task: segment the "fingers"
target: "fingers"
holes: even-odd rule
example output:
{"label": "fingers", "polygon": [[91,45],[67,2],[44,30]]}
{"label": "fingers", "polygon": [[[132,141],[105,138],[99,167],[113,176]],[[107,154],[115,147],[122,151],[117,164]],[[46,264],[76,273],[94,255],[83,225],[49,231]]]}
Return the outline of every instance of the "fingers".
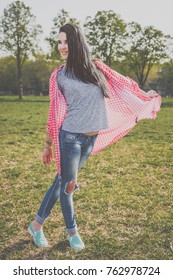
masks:
{"label": "fingers", "polygon": [[43,159],[43,163],[46,165],[49,165],[51,162],[52,158],[50,157],[45,158]]}
{"label": "fingers", "polygon": [[158,96],[158,93],[153,90],[149,90],[151,91],[148,91],[148,95],[149,97],[153,97]]}
{"label": "fingers", "polygon": [[51,159],[47,159],[43,161],[44,165],[47,165],[45,166],[50,165],[51,161]]}
{"label": "fingers", "polygon": [[52,153],[50,152],[46,153],[48,152],[43,152],[43,162],[46,166],[50,164],[52,160]]}
{"label": "fingers", "polygon": [[157,92],[153,91],[152,90],[152,94],[153,96],[157,96],[158,95]]}

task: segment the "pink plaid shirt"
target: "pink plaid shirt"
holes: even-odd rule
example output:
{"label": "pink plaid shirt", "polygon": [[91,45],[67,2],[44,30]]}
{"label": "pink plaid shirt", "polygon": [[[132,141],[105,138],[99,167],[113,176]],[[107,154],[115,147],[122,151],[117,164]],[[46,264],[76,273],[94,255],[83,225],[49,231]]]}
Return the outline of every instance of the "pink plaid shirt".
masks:
{"label": "pink plaid shirt", "polygon": [[[139,87],[137,83],[128,77],[126,77],[116,72],[100,61],[95,61],[97,68],[101,70],[105,76],[108,84],[110,98],[105,98],[106,108],[109,126],[109,129],[100,131],[91,154],[95,154],[99,152],[109,145],[117,141],[129,132],[139,120],[147,118],[152,119],[156,119],[156,113],[160,110],[161,100],[161,96],[152,97],[148,97]],[[56,163],[59,176],[61,173],[60,158],[59,137],[60,127],[62,126],[65,116],[67,113],[67,106],[66,101],[58,86],[56,77],[62,66],[58,67],[60,68],[55,69],[50,78],[49,89],[50,104],[49,108],[47,124],[46,126],[48,133],[52,135],[54,142],[54,146]]]}

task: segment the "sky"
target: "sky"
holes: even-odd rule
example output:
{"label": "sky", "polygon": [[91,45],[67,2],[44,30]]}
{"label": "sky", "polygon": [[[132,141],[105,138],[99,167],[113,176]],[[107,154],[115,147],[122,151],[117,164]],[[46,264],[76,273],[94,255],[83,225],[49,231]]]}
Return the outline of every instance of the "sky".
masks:
{"label": "sky", "polygon": [[[47,43],[45,42],[44,38],[49,35],[51,28],[53,24],[53,18],[56,17],[58,12],[63,8],[69,13],[70,17],[75,17],[83,23],[86,17],[89,16],[94,17],[97,11],[112,10],[116,13],[120,15],[123,20],[127,23],[133,21],[134,21],[142,25],[143,27],[151,25],[160,30],[164,32],[165,35],[173,35],[173,25],[172,6],[173,0],[106,0],[88,0],[84,1],[80,0],[22,0],[26,5],[31,7],[33,13],[36,17],[36,22],[42,25],[43,30],[43,34],[40,42],[42,48],[45,53],[48,49]],[[4,8],[6,8],[11,3],[15,1],[11,0],[0,0],[0,16],[2,16]]]}

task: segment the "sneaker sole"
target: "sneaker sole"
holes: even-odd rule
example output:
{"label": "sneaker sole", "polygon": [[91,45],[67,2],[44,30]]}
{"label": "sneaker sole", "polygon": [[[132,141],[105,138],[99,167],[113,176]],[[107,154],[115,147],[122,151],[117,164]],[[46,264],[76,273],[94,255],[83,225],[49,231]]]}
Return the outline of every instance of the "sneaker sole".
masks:
{"label": "sneaker sole", "polygon": [[69,244],[70,246],[73,250],[78,251],[80,251],[84,249],[85,249],[85,245],[83,248],[78,248],[71,246],[70,242]]}

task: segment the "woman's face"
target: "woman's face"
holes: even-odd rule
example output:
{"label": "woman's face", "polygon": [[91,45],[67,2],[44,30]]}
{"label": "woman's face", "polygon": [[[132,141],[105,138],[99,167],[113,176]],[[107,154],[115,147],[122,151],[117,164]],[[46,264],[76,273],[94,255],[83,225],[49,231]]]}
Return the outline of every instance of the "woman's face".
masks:
{"label": "woman's face", "polygon": [[62,32],[60,32],[58,36],[58,49],[61,55],[64,60],[67,60],[68,56],[68,45],[67,40],[66,33]]}

